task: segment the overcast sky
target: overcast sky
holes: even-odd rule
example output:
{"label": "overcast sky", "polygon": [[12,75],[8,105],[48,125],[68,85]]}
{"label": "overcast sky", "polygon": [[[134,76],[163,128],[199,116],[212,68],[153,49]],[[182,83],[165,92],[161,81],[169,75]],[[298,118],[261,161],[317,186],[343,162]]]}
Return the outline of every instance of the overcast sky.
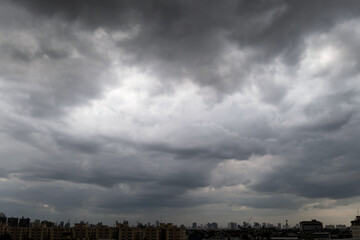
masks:
{"label": "overcast sky", "polygon": [[302,220],[317,219],[327,223],[350,224],[360,206],[360,78],[360,1],[306,1],[164,0],[70,0],[57,1],[39,0],[0,0],[0,211],[9,216],[25,216],[56,221],[65,220],[113,223],[117,220],[152,222],[160,218],[179,224],[218,222],[223,225],[231,221],[242,223],[252,217],[251,221],[295,224]]}

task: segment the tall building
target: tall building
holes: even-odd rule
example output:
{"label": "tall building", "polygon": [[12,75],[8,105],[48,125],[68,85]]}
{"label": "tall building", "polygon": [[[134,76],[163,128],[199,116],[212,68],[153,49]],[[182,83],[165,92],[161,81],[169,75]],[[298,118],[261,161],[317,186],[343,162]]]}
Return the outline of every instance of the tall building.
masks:
{"label": "tall building", "polygon": [[33,225],[40,225],[41,221],[39,219],[35,219],[33,223]]}
{"label": "tall building", "polygon": [[117,232],[115,228],[110,227],[103,225],[99,225],[101,226],[96,226],[95,231],[95,239],[113,239],[115,237],[116,233]]}
{"label": "tall building", "polygon": [[38,240],[42,240],[49,239],[50,237],[50,230],[46,225],[34,224],[33,227],[30,228],[29,233],[29,238],[31,239]]}
{"label": "tall building", "polygon": [[12,227],[18,226],[18,218],[13,217],[9,217],[11,218],[8,218],[8,225]]}
{"label": "tall building", "polygon": [[142,239],[151,240],[156,240],[160,239],[159,233],[160,234],[159,228],[151,226],[149,227],[148,227],[142,230],[144,231],[143,236],[144,238]]}
{"label": "tall building", "polygon": [[325,229],[328,230],[334,230],[335,229],[335,225],[331,224],[327,225],[325,225]]}
{"label": "tall building", "polygon": [[152,227],[154,226],[146,227],[130,227],[127,221],[122,222],[124,223],[117,223],[117,239],[120,240],[145,240],[143,239],[150,240],[186,240],[186,232],[185,228],[175,226],[170,223],[166,224],[161,222],[159,227]]}
{"label": "tall building", "polygon": [[195,221],[193,224],[192,222],[192,227],[193,229],[197,229],[197,223]]}
{"label": "tall building", "polygon": [[[159,239],[155,239],[158,240],[185,240],[186,238],[186,230],[185,228],[177,227],[170,223],[166,224],[161,224],[160,227],[160,234]],[[216,227],[217,229],[217,225],[216,223]]]}
{"label": "tall building", "polygon": [[335,227],[337,228],[335,229],[344,230],[347,228],[346,225],[342,224],[337,224]]}
{"label": "tall building", "polygon": [[9,231],[8,232],[11,237],[11,239],[23,240],[27,239],[27,237],[29,234],[29,228],[25,228],[16,226],[12,227],[9,227]]}
{"label": "tall building", "polygon": [[0,213],[0,223],[6,223],[7,222],[7,218],[5,214],[4,213]]}
{"label": "tall building", "polygon": [[323,229],[323,223],[318,221],[314,219],[310,221],[304,221],[300,222],[300,230],[303,231],[318,231]]}
{"label": "tall building", "polygon": [[351,227],[350,227],[352,234],[353,238],[360,238],[360,216],[356,216],[355,220],[351,221]]}
{"label": "tall building", "polygon": [[89,235],[89,229],[88,224],[82,223],[75,223],[74,227],[72,229],[72,235],[73,239],[90,239],[92,237],[90,233]]}
{"label": "tall building", "polygon": [[28,223],[26,218],[19,219],[22,226],[17,226],[18,223],[17,218],[10,218],[10,223],[14,226],[11,226],[5,223],[0,223],[0,236],[8,234],[11,239],[18,240],[49,240],[66,239],[89,240],[107,239],[128,240],[186,240],[186,227],[178,227],[170,223],[166,224],[161,222],[159,227],[142,225],[141,227],[130,227],[127,221],[120,223],[116,223],[116,227],[110,227],[102,224],[92,225],[83,222],[75,223],[74,227],[69,228],[56,225],[48,221],[36,221],[31,227],[27,227]]}
{"label": "tall building", "polygon": [[228,224],[228,228],[233,230],[237,229],[237,223],[235,222],[229,222]]}
{"label": "tall building", "polygon": [[31,219],[22,217],[19,221],[19,227],[29,227],[30,225],[30,220]]}

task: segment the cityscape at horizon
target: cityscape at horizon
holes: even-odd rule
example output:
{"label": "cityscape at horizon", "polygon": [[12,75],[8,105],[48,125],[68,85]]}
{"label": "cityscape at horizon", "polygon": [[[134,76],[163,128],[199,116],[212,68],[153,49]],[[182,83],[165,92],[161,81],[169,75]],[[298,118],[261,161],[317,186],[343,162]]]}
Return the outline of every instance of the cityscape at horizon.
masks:
{"label": "cityscape at horizon", "polygon": [[317,219],[325,224],[350,224],[359,213],[360,203],[360,100],[360,1],[354,0],[196,0],[0,0],[0,211],[10,216],[25,216],[57,222],[69,220],[109,224],[126,219],[132,224],[153,222],[158,220],[189,226],[194,222],[205,224],[215,222],[224,227],[230,222],[251,222],[294,225],[305,220]]}
{"label": "cityscape at horizon", "polygon": [[112,226],[105,225],[101,222],[95,224],[91,224],[81,221],[71,225],[70,220],[65,223],[62,220],[59,224],[44,220],[40,221],[39,219],[32,221],[28,218],[21,217],[20,219],[12,217],[7,218],[4,213],[0,213],[0,239],[5,240],[67,240],[71,239],[84,240],[99,240],[103,239],[122,240],[243,240],[260,239],[267,240],[304,240],[349,239],[356,240],[360,238],[360,216],[356,216],[349,228],[345,225],[323,225],[323,223],[314,219],[310,221],[302,221],[294,226],[289,226],[287,219],[285,225],[278,224],[276,225],[256,222],[252,225],[249,223],[251,219],[241,225],[234,222],[229,222],[227,227],[223,228],[215,222],[198,225],[195,221],[188,227],[183,225],[179,226],[169,223],[164,223],[157,221],[153,224],[150,223],[144,224],[138,222],[136,225],[130,225],[128,221],[117,222]]}
{"label": "cityscape at horizon", "polygon": [[[320,220],[315,217],[311,219],[303,219],[298,222],[290,223],[287,219],[282,222],[275,222],[269,221],[265,222],[257,221],[252,217],[248,219],[240,219],[240,218],[226,222],[219,222],[215,221],[201,222],[192,221],[191,223],[179,223],[168,221],[163,217],[150,221],[142,221],[138,219],[134,220],[130,220],[125,218],[121,220],[118,219],[111,223],[111,222],[106,223],[98,219],[98,221],[93,222],[86,220],[88,219],[69,218],[65,220],[61,220],[55,221],[51,219],[45,219],[44,217],[36,219],[32,218],[28,216],[8,216],[4,213],[0,213],[0,222],[7,223],[8,218],[12,218],[20,223],[20,219],[28,219],[28,224],[33,224],[38,221],[39,222],[49,222],[53,224],[64,226],[67,222],[70,226],[74,226],[74,224],[83,223],[94,225],[100,224],[110,226],[116,226],[116,223],[128,222],[130,226],[134,227],[139,226],[158,226],[162,223],[166,224],[170,223],[176,226],[183,226],[190,229],[234,229],[251,227],[254,228],[260,228],[264,227],[269,228],[286,229],[299,228],[299,223],[302,221],[315,221]],[[328,226],[334,227],[334,229],[338,228],[342,229],[351,226],[350,222],[355,219],[354,218],[348,223],[336,223],[338,224],[330,223],[329,224],[325,221],[321,221],[324,225],[324,229]],[[235,228],[230,226],[231,224],[235,224],[237,226]]]}

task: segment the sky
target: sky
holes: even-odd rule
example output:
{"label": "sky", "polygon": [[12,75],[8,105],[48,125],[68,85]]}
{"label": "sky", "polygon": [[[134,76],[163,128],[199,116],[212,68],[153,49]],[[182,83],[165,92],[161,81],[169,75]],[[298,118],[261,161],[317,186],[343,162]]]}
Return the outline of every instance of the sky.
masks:
{"label": "sky", "polygon": [[133,223],[160,220],[181,224],[216,222],[224,226],[231,221],[241,223],[245,221],[280,223],[293,225],[303,220],[317,219],[325,223],[350,225],[360,206],[360,147],[360,2],[351,0],[287,1],[146,0],[68,0],[58,1],[36,0],[0,0],[0,211],[9,216],[24,216],[55,221],[64,220],[112,223],[126,219]]}

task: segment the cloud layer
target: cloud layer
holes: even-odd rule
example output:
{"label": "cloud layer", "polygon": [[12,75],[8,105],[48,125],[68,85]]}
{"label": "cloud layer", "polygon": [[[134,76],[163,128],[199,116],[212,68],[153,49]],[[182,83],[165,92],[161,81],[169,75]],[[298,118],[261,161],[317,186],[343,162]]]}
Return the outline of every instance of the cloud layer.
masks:
{"label": "cloud layer", "polygon": [[340,214],[353,208],[360,193],[356,183],[360,181],[359,172],[359,83],[359,5],[358,1],[270,1],[130,1],[60,1],[56,3],[40,0],[3,0],[0,12],[0,136],[0,201],[9,215],[47,216],[56,220],[71,218],[112,221],[126,217],[132,220],[153,220],[164,216],[174,222],[211,221],[243,221],[248,215],[267,221],[279,221],[286,215],[295,223],[312,212],[330,222],[345,221],[354,217]]}

